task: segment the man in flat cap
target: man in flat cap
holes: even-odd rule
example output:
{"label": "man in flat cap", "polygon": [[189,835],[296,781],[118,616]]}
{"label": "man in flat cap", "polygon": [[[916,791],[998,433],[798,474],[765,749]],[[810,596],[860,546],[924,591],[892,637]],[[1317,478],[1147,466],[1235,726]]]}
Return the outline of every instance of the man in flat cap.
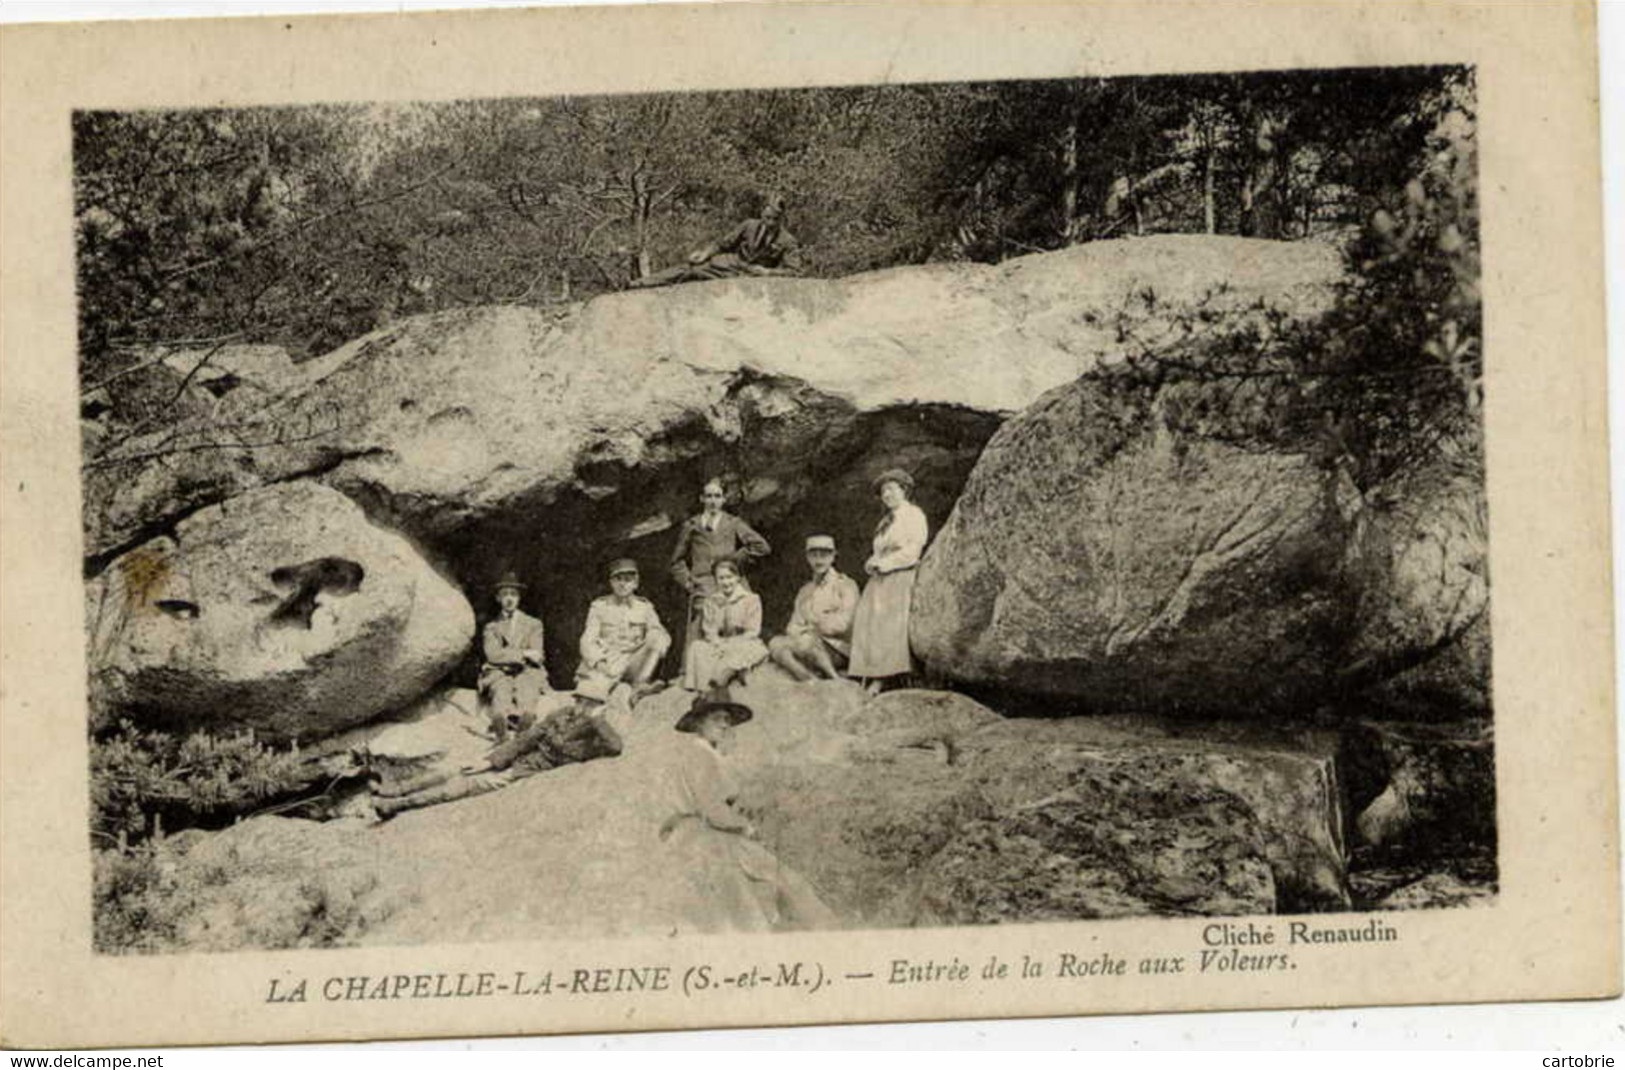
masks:
{"label": "man in flat cap", "polygon": [[858,583],[835,568],[836,546],[834,538],[825,533],[807,537],[805,547],[812,578],[799,589],[785,634],[774,638],[769,645],[771,657],[801,682],[820,677],[837,680],[850,655],[853,620],[860,597]]}
{"label": "man in flat cap", "polygon": [[639,572],[637,564],[630,557],[613,561],[608,570],[611,592],[592,601],[580,641],[581,660],[577,675],[578,682],[601,681],[610,687],[624,683],[633,689],[632,701],[660,688],[653,680],[659,663],[671,644],[671,637],[662,624],[652,603],[638,594]]}
{"label": "man in flat cap", "polygon": [[701,494],[701,512],[683,522],[670,562],[671,574],[680,587],[688,593],[690,602],[685,632],[685,649],[699,635],[705,600],[715,589],[714,566],[717,560],[727,558],[742,566],[751,559],[764,557],[771,551],[768,542],[742,519],[725,511],[726,493],[721,480],[713,479],[705,484]]}
{"label": "man in flat cap", "polygon": [[478,680],[478,693],[489,717],[493,736],[499,742],[505,740],[511,727],[521,718],[534,715],[539,699],[552,691],[544,665],[544,631],[542,621],[518,609],[525,585],[509,570],[495,586],[499,615],[485,625],[482,636],[483,663]]}

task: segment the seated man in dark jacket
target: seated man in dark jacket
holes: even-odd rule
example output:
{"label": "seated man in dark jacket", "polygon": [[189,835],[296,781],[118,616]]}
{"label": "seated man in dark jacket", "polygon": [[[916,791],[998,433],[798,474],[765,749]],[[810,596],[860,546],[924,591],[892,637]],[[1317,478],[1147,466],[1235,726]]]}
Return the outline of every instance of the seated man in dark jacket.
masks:
{"label": "seated man in dark jacket", "polygon": [[382,819],[401,811],[443,803],[495,790],[529,776],[567,764],[620,755],[623,741],[602,715],[609,688],[605,681],[586,681],[576,690],[573,705],[555,711],[538,721],[527,720],[515,735],[493,748],[483,761],[463,768],[460,773],[431,773],[391,788],[375,787],[374,809]]}

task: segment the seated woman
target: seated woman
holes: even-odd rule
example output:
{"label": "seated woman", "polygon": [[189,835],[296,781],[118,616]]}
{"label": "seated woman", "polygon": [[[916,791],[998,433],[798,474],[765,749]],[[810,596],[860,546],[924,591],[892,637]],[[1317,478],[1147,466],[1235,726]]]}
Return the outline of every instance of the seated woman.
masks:
{"label": "seated woman", "polygon": [[657,834],[670,853],[665,871],[670,873],[674,884],[672,900],[679,928],[702,932],[759,931],[839,928],[840,921],[807,880],[786,866],[758,842],[755,827],[735,806],[736,788],[725,766],[734,728],[752,719],[753,711],[742,704],[700,698],[676,724],[676,731],[692,734],[693,740],[674,749],[665,798],[666,814]]}
{"label": "seated woman", "polygon": [[689,645],[685,658],[684,688],[701,693],[724,685],[737,675],[765,660],[769,652],[760,637],[763,613],[760,597],[749,590],[734,560],[723,558],[712,566],[717,589],[703,601],[700,636]]}

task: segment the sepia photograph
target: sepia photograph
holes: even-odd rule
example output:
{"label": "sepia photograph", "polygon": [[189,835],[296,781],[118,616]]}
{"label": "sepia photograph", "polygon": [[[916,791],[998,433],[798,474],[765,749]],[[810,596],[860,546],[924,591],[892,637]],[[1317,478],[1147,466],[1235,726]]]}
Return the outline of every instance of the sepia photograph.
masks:
{"label": "sepia photograph", "polygon": [[[814,89],[256,108],[78,112],[72,117],[96,948],[114,954],[578,936],[976,925],[1150,916],[1240,916],[1471,907],[1493,899],[1497,882],[1473,70],[1405,67]],[[1336,939],[1384,940],[1381,921],[1336,931]]]}
{"label": "sepia photograph", "polygon": [[32,1048],[338,1041],[1610,997],[1620,991],[1618,818],[1594,10],[1587,3],[690,4],[4,27],[0,198],[0,555],[1,1043]]}

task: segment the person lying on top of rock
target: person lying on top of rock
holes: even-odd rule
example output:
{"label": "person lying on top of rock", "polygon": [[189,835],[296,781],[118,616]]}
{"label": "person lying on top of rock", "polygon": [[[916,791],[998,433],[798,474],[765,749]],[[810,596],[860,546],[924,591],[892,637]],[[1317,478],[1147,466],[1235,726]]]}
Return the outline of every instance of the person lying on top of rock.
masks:
{"label": "person lying on top of rock", "polygon": [[478,694],[489,718],[493,735],[500,743],[519,719],[533,714],[540,698],[552,691],[543,662],[544,629],[541,621],[518,608],[525,586],[511,570],[499,581],[495,590],[500,614],[485,626],[482,638],[483,663],[478,680]]}
{"label": "person lying on top of rock", "polygon": [[834,538],[825,533],[807,537],[805,554],[813,577],[798,592],[785,634],[774,638],[768,646],[772,658],[801,682],[820,677],[838,680],[850,654],[852,626],[860,595],[858,583],[834,568],[836,545]]}
{"label": "person lying on top of rock", "polygon": [[648,288],[683,282],[717,279],[746,275],[763,276],[791,276],[800,274],[801,267],[798,242],[781,224],[784,207],[783,196],[770,193],[764,201],[759,218],[746,219],[726,235],[709,245],[690,253],[687,263],[632,281],[631,288]]}
{"label": "person lying on top of rock", "polygon": [[601,681],[612,687],[625,683],[632,689],[631,703],[664,687],[653,680],[656,669],[671,644],[671,637],[662,624],[652,602],[636,594],[640,576],[636,562],[629,558],[615,560],[609,567],[610,594],[593,599],[580,641],[581,662],[577,674],[578,683]]}
{"label": "person lying on top of rock", "polygon": [[581,685],[574,694],[574,702],[538,720],[527,714],[516,735],[491,750],[484,760],[465,767],[458,773],[430,773],[391,788],[375,786],[373,806],[380,819],[405,810],[419,808],[493,791],[530,776],[568,764],[619,755],[624,747],[620,736],[602,717],[609,694],[607,682],[595,681]]}

